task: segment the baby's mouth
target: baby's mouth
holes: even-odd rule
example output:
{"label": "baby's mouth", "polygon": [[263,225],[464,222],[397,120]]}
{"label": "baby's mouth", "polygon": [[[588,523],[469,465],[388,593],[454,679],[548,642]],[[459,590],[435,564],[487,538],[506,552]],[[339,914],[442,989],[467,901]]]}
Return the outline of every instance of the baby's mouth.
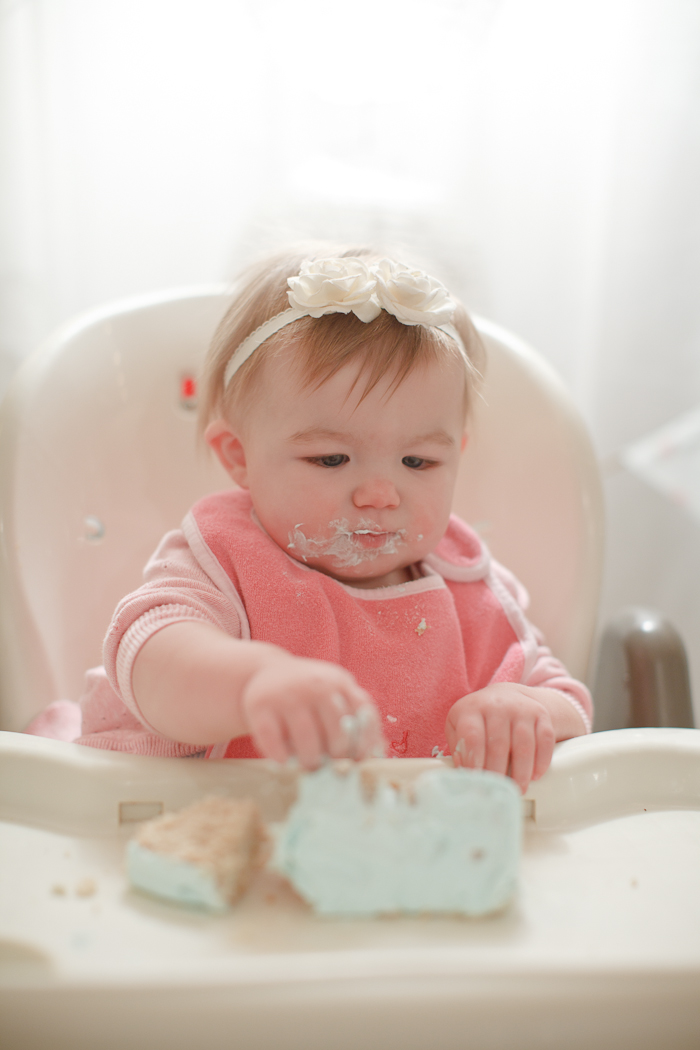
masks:
{"label": "baby's mouth", "polygon": [[361,546],[367,549],[374,549],[379,548],[396,536],[396,532],[379,531],[375,531],[367,529],[357,529],[353,531],[352,535],[356,537]]}
{"label": "baby's mouth", "polygon": [[347,519],[338,519],[329,523],[329,528],[334,534],[330,537],[309,537],[304,534],[301,522],[289,535],[288,549],[293,550],[306,562],[309,558],[329,557],[334,559],[336,569],[354,567],[385,554],[396,554],[399,547],[405,544],[406,529],[391,531],[384,530],[375,522],[366,519],[359,521],[356,528],[351,529]]}

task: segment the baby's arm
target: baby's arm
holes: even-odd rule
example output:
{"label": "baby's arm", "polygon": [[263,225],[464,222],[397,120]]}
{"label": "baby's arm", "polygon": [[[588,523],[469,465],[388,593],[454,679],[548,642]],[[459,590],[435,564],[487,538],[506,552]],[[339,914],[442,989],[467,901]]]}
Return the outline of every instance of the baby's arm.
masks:
{"label": "baby's arm", "polygon": [[[316,765],[321,755],[362,757],[381,748],[381,736],[371,699],[348,672],[330,663],[300,659],[275,646],[242,639],[241,619],[234,603],[213,582],[194,557],[182,530],[167,534],[146,567],[143,586],[120,602],[105,640],[103,661],[111,684],[131,712],[150,729],[179,742],[209,745],[250,733],[262,754],[282,761],[295,753],[306,766]],[[357,716],[344,723],[347,732],[341,733],[343,716]]]}
{"label": "baby's arm", "polygon": [[524,793],[530,781],[539,779],[549,767],[555,742],[586,733],[588,728],[578,710],[564,694],[556,689],[500,681],[465,696],[455,703],[448,714],[446,729],[447,739],[455,764],[510,775]]}
{"label": "baby's arm", "polygon": [[447,741],[455,764],[510,775],[524,793],[530,781],[538,779],[549,769],[555,742],[591,732],[593,713],[592,696],[583,684],[570,676],[563,664],[553,655],[540,631],[526,620],[525,614],[529,601],[527,592],[512,574],[497,562],[491,562],[497,592],[504,605],[510,604],[511,622],[520,620],[519,637],[526,640],[530,656],[525,680],[521,682],[494,682],[458,700],[449,711],[446,726]]}
{"label": "baby's arm", "polygon": [[[251,734],[258,749],[266,756],[281,762],[295,754],[306,768],[315,768],[325,754],[334,757],[362,757],[383,751],[379,723],[372,701],[347,670],[328,662],[297,657],[267,643],[235,639],[209,623],[191,620],[170,624],[151,636],[140,650],[133,664],[132,689],[139,709],[150,725],[163,735],[186,743],[205,744],[224,742],[236,736]],[[342,721],[345,715],[357,715],[357,733],[348,732]]]}

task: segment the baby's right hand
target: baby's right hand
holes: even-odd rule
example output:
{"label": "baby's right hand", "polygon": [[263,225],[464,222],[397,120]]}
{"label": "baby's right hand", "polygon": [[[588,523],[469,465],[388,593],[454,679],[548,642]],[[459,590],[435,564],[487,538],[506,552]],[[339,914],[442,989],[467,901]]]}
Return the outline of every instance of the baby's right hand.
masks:
{"label": "baby's right hand", "polygon": [[242,693],[241,708],[254,744],[264,756],[282,763],[295,755],[305,769],[314,769],[320,765],[324,757],[357,759],[384,755],[384,743],[378,714],[371,697],[344,668],[328,662],[285,655],[262,667],[252,675]]}

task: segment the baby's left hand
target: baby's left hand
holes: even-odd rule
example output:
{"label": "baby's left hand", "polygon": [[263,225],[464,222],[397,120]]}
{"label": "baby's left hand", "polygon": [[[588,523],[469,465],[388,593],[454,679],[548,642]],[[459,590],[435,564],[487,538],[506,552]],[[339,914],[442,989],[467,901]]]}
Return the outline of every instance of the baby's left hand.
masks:
{"label": "baby's left hand", "polygon": [[446,734],[455,765],[510,775],[524,794],[531,780],[538,780],[549,768],[556,738],[552,718],[547,706],[534,697],[535,690],[518,684],[505,682],[493,684],[463,697],[454,704],[447,717]]}

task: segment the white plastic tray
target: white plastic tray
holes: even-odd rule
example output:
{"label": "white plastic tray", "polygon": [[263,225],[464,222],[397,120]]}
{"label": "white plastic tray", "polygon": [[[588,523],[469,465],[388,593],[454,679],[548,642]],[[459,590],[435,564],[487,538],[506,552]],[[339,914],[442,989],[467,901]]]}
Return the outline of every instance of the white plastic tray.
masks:
{"label": "white plastic tray", "polygon": [[[223,918],[182,910],[129,891],[123,872],[124,846],[138,819],[183,805],[207,793],[254,794],[269,819],[281,819],[294,794],[294,775],[261,761],[214,762],[138,758],[9,733],[0,734],[0,1010],[3,1046],[14,1048],[169,1050],[199,1046],[321,1050],[415,1048],[597,1048],[668,1050],[700,1047],[700,731],[644,729],[603,733],[558,745],[550,772],[527,793],[524,852],[518,898],[504,914],[481,921],[437,918],[340,921],[316,918],[274,875],[262,874],[242,903]],[[392,760],[392,770],[410,775],[433,760]]]}

